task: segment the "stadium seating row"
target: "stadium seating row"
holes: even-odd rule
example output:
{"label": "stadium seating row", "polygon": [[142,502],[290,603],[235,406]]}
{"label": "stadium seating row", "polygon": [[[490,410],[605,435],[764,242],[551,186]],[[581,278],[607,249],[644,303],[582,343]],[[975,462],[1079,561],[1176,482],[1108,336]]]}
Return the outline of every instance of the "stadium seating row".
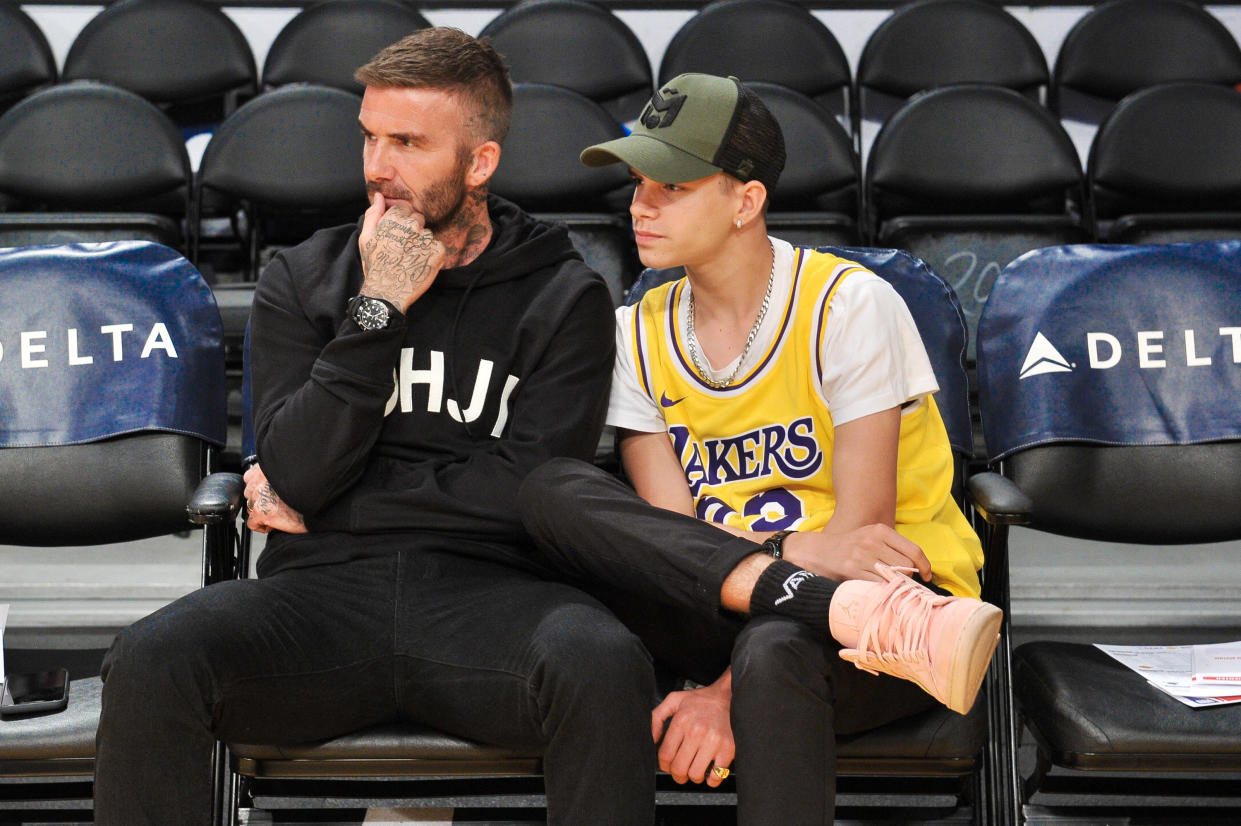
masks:
{"label": "stadium seating row", "polygon": [[[718,0],[705,6],[675,32],[655,71],[636,34],[609,10],[584,0],[535,0],[508,7],[482,28],[510,62],[515,81],[563,84],[603,104],[618,121],[632,120],[653,85],[686,71],[705,71],[787,86],[825,104],[861,140],[864,123],[873,132],[900,103],[920,91],[956,83],[987,82],[1021,91],[1067,119],[1096,123],[1112,104],[1139,88],[1164,82],[1194,80],[1232,85],[1241,80],[1241,51],[1229,30],[1204,7],[1186,0],[1111,0],[1086,12],[1058,48],[1051,72],[1041,48],[1023,24],[1001,6],[982,0],[918,0],[899,7],[868,36],[854,70],[833,32],[805,7],[783,0]],[[95,79],[120,85],[174,110],[179,125],[202,119],[210,100],[219,116],[254,92],[294,82],[312,82],[359,92],[351,72],[384,44],[428,23],[414,4],[401,0],[339,0],[311,5],[296,15],[274,39],[260,72],[241,31],[218,7],[198,0],[126,0],[108,5],[76,36],[60,71],[38,26],[17,7],[0,10],[0,25],[6,56],[0,71],[0,110],[32,91],[60,80]]]}
{"label": "stadium seating row", "polygon": [[[1006,530],[1014,523],[1072,536],[1158,544],[1240,539],[1241,417],[1241,332],[1241,241],[1169,245],[1074,245],[1045,249],[1004,268],[980,329],[980,392],[994,458],[987,472],[968,474],[964,448],[954,438],[961,496],[987,546],[983,596],[1009,612]],[[215,473],[193,494],[194,484],[212,470],[225,406],[218,351],[220,328],[205,284],[190,264],[170,249],[142,241],[92,247],[46,247],[0,251],[0,329],[43,331],[21,334],[3,361],[9,413],[0,427],[0,542],[36,545],[101,543],[177,530],[189,499],[195,521],[211,526],[204,556],[205,582],[245,576],[247,547],[233,532],[241,497],[239,478]],[[1174,807],[1210,790],[1212,805],[1237,815],[1241,705],[1198,711],[1167,696],[1090,646],[1035,641],[1012,651],[1008,623],[980,700],[965,717],[940,708],[863,734],[839,738],[841,791],[893,819],[924,817],[929,806],[953,809],[952,821],[994,826],[1020,823],[1051,780],[1100,775],[1110,803],[1160,806],[1158,777],[1175,780]],[[391,724],[318,743],[283,745],[233,743],[219,753],[216,823],[235,823],[238,809],[364,806],[366,800],[467,800],[502,807],[540,794],[539,754],[482,746],[411,724]],[[0,772],[7,801],[89,798],[100,682],[95,678],[74,682],[68,711],[0,723]],[[933,359],[950,432],[960,430],[966,386],[963,313],[950,288],[920,261],[900,251],[844,249],[893,284],[910,308]],[[1025,726],[1036,736],[1038,765],[1019,771],[1016,739]],[[121,320],[129,334],[58,338],[63,330],[85,332]],[[715,793],[694,791],[695,799],[728,806],[731,785]],[[1199,787],[1202,772],[1233,773]],[[1075,802],[1060,791],[1052,806]]]}
{"label": "stadium seating row", "polygon": [[[844,129],[807,97],[785,87],[759,82],[753,85],[784,126],[789,163],[771,198],[772,233],[801,244],[859,244],[903,248],[925,259],[961,296],[972,329],[993,279],[1007,262],[1035,247],[1090,240],[1134,242],[1236,237],[1241,230],[1241,95],[1226,87],[1200,83],[1161,84],[1126,97],[1101,125],[1084,172],[1065,130],[1047,110],[1015,91],[977,83],[945,87],[917,95],[890,117],[878,135],[863,174]],[[185,251],[213,283],[253,280],[272,250],[299,241],[321,226],[354,220],[365,207],[355,94],[326,87],[298,83],[257,95],[218,125],[195,173],[178,131],[154,105],[119,88],[82,80],[55,86],[27,97],[0,118],[0,245],[140,236]],[[621,167],[587,169],[576,161],[580,148],[624,134],[602,106],[560,86],[517,84],[513,127],[492,189],[537,214],[567,222],[586,258],[609,279],[617,304],[638,270],[624,209],[629,178]],[[1168,124],[1210,123],[1211,128],[1167,128]]]}

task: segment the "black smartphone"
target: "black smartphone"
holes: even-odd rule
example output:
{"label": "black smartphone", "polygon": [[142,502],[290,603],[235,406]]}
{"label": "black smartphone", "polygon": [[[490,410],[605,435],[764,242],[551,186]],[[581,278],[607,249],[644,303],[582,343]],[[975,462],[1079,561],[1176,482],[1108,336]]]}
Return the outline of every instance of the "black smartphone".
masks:
{"label": "black smartphone", "polygon": [[61,710],[67,707],[69,688],[69,677],[65,667],[53,670],[36,672],[8,674],[5,681],[2,698],[0,698],[0,715],[8,716]]}

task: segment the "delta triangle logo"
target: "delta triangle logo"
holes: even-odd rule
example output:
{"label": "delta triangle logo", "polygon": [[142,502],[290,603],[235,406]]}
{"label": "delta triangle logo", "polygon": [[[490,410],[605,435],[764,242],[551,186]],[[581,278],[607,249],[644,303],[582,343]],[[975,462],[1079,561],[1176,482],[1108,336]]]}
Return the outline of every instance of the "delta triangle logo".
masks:
{"label": "delta triangle logo", "polygon": [[1026,356],[1019,376],[1019,380],[1042,374],[1060,372],[1073,372],[1073,366],[1040,331],[1036,333],[1034,340]]}

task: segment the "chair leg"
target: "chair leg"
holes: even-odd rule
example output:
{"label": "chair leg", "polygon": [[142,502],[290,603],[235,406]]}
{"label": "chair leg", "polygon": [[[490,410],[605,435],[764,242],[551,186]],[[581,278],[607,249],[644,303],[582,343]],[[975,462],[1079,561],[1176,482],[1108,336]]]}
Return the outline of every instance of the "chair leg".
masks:
{"label": "chair leg", "polygon": [[1010,630],[1006,622],[1001,631],[1001,639],[993,667],[994,677],[989,696],[993,743],[995,750],[993,763],[994,801],[994,822],[1006,826],[1016,826],[1020,821],[1021,786],[1017,763],[1018,733],[1017,722],[1012,698]]}
{"label": "chair leg", "polygon": [[226,808],[229,795],[226,786],[228,781],[225,751],[224,745],[217,741],[212,753],[212,776],[213,780],[212,811],[212,823],[218,826],[226,826]]}

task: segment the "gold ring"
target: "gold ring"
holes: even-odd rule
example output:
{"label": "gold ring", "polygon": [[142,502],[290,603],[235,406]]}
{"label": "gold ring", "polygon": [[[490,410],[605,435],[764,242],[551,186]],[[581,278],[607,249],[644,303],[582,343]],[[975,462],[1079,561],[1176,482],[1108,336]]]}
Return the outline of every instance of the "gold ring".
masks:
{"label": "gold ring", "polygon": [[718,766],[714,766],[711,771],[717,777],[721,780],[726,779],[731,773],[729,767]]}

